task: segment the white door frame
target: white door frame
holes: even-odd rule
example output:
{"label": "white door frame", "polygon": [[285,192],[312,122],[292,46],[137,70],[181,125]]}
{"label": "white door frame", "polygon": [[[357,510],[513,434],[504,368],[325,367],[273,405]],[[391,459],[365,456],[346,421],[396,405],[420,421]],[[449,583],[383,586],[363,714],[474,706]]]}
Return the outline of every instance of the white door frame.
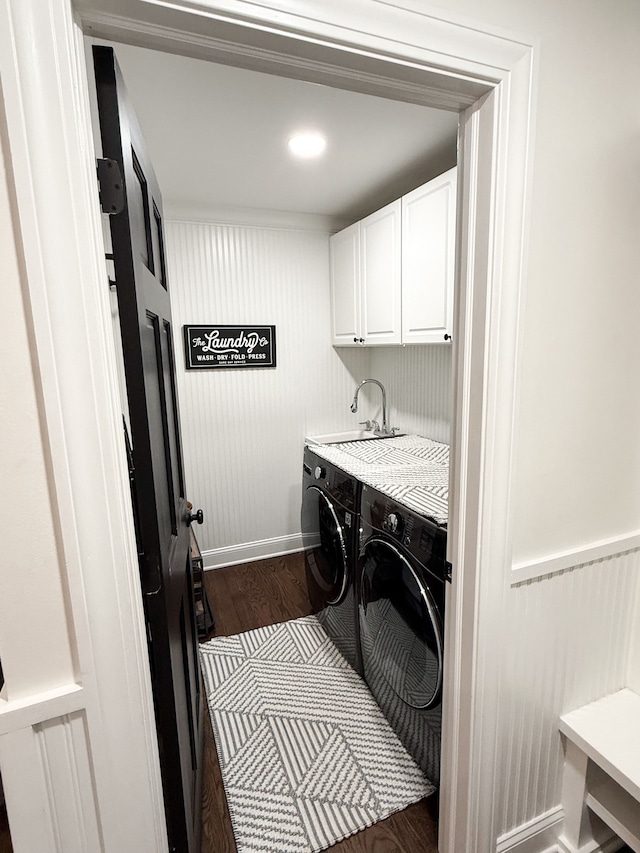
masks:
{"label": "white door frame", "polygon": [[[130,0],[126,17],[108,13],[110,0],[76,0],[84,33],[391,96],[439,107],[464,110],[459,155],[458,279],[454,349],[455,401],[449,546],[454,576],[448,599],[440,834],[441,853],[494,851],[496,838],[493,796],[498,746],[500,624],[511,557],[511,515],[509,503],[513,472],[517,365],[533,131],[535,52],[531,40],[487,29],[414,0],[255,0]],[[105,850],[163,851],[162,814],[157,749],[152,730],[151,698],[117,394],[117,380],[101,246],[80,30],[72,21],[71,0],[0,0],[0,67],[19,227],[42,394],[42,414],[53,460],[50,473],[56,498],[80,663],[72,707],[85,715],[88,761],[96,789],[95,810]],[[20,737],[3,743],[0,726],[0,754],[8,768],[5,784],[17,853],[29,850],[29,820],[19,812],[20,786],[12,770],[20,764]],[[135,778],[137,827],[122,822]],[[15,716],[14,731],[5,726],[7,738],[31,726],[31,718]],[[43,705],[39,720],[57,715]],[[57,825],[70,819],[61,807]]]}

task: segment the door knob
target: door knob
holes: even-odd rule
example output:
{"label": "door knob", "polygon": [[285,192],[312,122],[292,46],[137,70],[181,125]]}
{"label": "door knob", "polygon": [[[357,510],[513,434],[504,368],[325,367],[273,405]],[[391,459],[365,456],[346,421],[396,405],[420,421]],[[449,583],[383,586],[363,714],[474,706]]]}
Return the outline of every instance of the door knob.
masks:
{"label": "door knob", "polygon": [[195,513],[190,513],[187,517],[187,523],[190,524],[195,521],[200,525],[202,525],[204,520],[203,513],[202,509],[198,509]]}

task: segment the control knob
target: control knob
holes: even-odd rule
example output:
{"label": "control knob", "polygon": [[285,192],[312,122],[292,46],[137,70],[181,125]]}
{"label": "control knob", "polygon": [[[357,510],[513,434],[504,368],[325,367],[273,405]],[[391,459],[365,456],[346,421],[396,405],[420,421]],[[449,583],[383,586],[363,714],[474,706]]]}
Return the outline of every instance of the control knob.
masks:
{"label": "control knob", "polygon": [[401,516],[397,513],[391,512],[387,517],[385,521],[385,525],[386,530],[393,534],[397,534],[400,532],[402,525],[402,520]]}
{"label": "control knob", "polygon": [[326,471],[325,467],[317,466],[314,471],[314,476],[316,480],[320,480],[325,478],[326,476]]}

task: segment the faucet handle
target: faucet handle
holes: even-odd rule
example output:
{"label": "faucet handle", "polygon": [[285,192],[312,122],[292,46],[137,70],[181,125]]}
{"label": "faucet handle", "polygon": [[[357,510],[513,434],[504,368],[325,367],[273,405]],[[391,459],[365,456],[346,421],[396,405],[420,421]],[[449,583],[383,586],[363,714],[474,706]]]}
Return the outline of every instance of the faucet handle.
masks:
{"label": "faucet handle", "polygon": [[378,423],[374,420],[367,420],[363,422],[358,422],[363,426],[364,426],[366,430],[374,431],[379,429]]}

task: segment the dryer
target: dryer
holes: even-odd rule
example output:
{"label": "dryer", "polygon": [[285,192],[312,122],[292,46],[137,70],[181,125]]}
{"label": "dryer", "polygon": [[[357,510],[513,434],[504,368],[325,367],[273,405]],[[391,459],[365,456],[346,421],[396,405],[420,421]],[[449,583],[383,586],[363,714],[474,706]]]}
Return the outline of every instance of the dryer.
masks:
{"label": "dryer", "polygon": [[361,499],[361,533],[357,578],[358,622],[364,678],[382,710],[403,743],[430,781],[437,785],[440,777],[440,750],[442,713],[441,696],[443,669],[443,630],[446,578],[446,529],[364,484]]}
{"label": "dryer", "polygon": [[301,522],[308,592],[313,611],[342,654],[355,670],[361,673],[361,660],[358,636],[354,584],[359,526],[359,506],[361,485],[357,479],[305,447],[303,463],[303,488]]}

